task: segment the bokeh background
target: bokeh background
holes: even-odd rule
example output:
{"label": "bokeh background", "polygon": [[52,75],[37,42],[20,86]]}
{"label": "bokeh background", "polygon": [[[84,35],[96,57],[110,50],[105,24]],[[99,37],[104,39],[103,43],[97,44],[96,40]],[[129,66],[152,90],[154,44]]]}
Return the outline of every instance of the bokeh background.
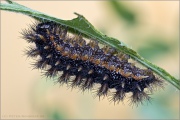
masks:
{"label": "bokeh background", "polygon": [[[41,71],[33,70],[31,64],[34,61],[31,59],[27,59],[23,52],[28,45],[21,37],[20,32],[24,29],[29,27],[27,26],[35,21],[31,18],[21,14],[4,11],[1,11],[1,118],[6,119],[69,119],[179,119],[179,91],[171,85],[168,82],[164,90],[160,90],[151,95],[153,99],[151,103],[142,105],[135,107],[129,106],[126,101],[117,105],[110,103],[107,98],[100,100],[97,98],[94,99],[91,92],[86,92],[82,94],[78,89],[67,89],[66,85],[60,86],[57,84],[54,85],[54,81],[46,78],[42,76]],[[72,13],[75,12],[80,13],[92,23],[98,30],[107,35],[118,39],[122,41],[141,55],[153,63],[163,68],[172,75],[179,79],[179,1],[15,1],[31,8],[65,20],[71,19],[77,17]]]}

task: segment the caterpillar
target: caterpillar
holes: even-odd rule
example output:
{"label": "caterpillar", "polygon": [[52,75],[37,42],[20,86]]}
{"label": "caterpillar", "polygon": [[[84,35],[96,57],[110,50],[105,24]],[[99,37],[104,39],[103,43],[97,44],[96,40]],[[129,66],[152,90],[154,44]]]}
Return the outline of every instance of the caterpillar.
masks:
{"label": "caterpillar", "polygon": [[[131,103],[136,104],[142,103],[145,99],[149,101],[152,98],[148,95],[153,92],[154,88],[163,87],[163,81],[154,74],[151,69],[147,68],[142,69],[138,67],[134,64],[130,62],[130,56],[118,51],[111,47],[105,45],[101,48],[97,40],[89,38],[87,40],[81,35],[72,33],[69,31],[67,26],[60,25],[51,21],[38,22],[34,25],[31,25],[30,29],[23,30],[22,35],[25,40],[29,43],[34,43],[36,47],[29,47],[26,53],[28,57],[36,58],[40,56],[33,65],[36,69],[40,69],[45,71],[44,75],[51,78],[57,76],[57,82],[62,85],[65,84],[73,88],[79,87],[83,91],[88,90],[92,90],[97,83],[101,86],[98,88],[96,88],[96,96],[100,97],[105,96],[110,97],[110,101],[114,101],[116,104],[123,100],[127,97],[128,93],[132,94],[129,96]],[[115,92],[110,92],[112,88]]]}

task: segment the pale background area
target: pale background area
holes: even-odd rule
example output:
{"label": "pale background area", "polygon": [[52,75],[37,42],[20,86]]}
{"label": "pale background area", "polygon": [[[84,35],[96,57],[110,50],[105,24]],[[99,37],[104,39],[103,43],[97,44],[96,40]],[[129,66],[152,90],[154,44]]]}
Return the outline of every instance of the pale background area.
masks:
{"label": "pale background area", "polygon": [[[167,83],[164,90],[157,91],[152,95],[153,99],[152,103],[146,104],[144,106],[134,107],[129,106],[126,101],[117,105],[110,104],[107,98],[100,100],[97,98],[93,98],[91,92],[86,92],[83,94],[77,89],[72,90],[67,88],[65,84],[64,86],[54,85],[53,81],[43,77],[40,71],[32,69],[31,63],[34,61],[31,59],[27,59],[23,52],[28,45],[21,37],[20,32],[24,29],[29,27],[27,26],[35,21],[33,19],[24,15],[16,13],[1,11],[1,89],[1,118],[8,119],[43,119],[47,118],[56,119],[133,119],[179,119],[179,91]],[[75,2],[69,1],[66,2],[62,1],[50,1],[52,2],[44,1],[16,1],[19,3],[31,8],[62,19],[71,19],[77,16],[72,13],[75,12],[79,13],[85,16],[97,29],[106,34],[121,40],[132,48],[138,51],[145,51],[146,46],[150,44],[149,41],[153,40],[158,41],[163,44],[166,43],[166,47],[168,47],[168,51],[159,54],[152,58],[156,52],[150,53],[141,53],[152,62],[168,71],[172,75],[179,79],[179,15],[179,1],[153,1],[138,1],[120,2],[123,4],[129,6],[130,9],[135,10],[138,15],[138,21],[137,25],[132,25],[126,22],[126,20],[120,19],[110,6],[108,1],[73,1]]]}

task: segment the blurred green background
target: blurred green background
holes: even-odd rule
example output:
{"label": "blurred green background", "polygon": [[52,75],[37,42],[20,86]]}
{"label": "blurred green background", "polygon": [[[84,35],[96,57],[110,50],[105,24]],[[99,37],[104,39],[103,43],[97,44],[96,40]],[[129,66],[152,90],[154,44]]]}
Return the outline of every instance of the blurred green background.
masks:
{"label": "blurred green background", "polygon": [[[56,120],[59,119],[179,119],[179,91],[168,83],[165,86],[164,90],[158,90],[151,96],[153,99],[151,103],[146,103],[137,107],[128,106],[129,102],[125,101],[117,105],[110,103],[107,98],[100,100],[97,98],[94,99],[91,92],[86,92],[82,94],[78,89],[70,90],[66,85],[60,86],[57,84],[54,85],[54,80],[45,79],[39,70],[32,70],[31,63],[33,60],[27,58],[23,55],[23,51],[28,45],[25,41],[20,38],[19,32],[30,24],[34,22],[34,20],[26,16],[15,13],[1,11],[1,93],[1,118],[8,119],[47,119],[47,118]],[[137,51],[141,55],[153,63],[163,68],[172,75],[179,79],[179,1],[16,1],[19,3],[34,9],[62,19],[71,19],[75,17],[74,12],[80,13],[92,23],[98,30],[107,35],[118,39],[124,42],[131,48]]]}

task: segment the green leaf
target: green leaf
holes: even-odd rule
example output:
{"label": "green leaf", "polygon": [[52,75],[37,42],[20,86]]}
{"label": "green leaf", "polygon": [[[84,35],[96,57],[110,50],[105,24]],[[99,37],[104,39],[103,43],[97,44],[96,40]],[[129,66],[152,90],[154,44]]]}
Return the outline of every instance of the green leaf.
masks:
{"label": "green leaf", "polygon": [[36,19],[43,20],[53,21],[59,24],[67,26],[69,29],[75,32],[77,31],[79,33],[86,37],[88,37],[96,40],[103,44],[105,44],[114,48],[118,51],[124,52],[124,53],[129,55],[135,60],[139,62],[145,66],[152,69],[152,70],[174,86],[179,89],[180,89],[180,81],[175,78],[163,69],[153,64],[147,60],[142,57],[137,53],[133,50],[127,47],[125,44],[114,38],[109,37],[101,33],[94,28],[92,24],[87,21],[83,16],[77,13],[75,13],[77,16],[77,18],[70,20],[62,20],[45,14],[31,9],[17,3],[16,3],[9,0],[8,1],[9,4],[0,4],[0,9],[14,12],[18,12],[27,15]]}

